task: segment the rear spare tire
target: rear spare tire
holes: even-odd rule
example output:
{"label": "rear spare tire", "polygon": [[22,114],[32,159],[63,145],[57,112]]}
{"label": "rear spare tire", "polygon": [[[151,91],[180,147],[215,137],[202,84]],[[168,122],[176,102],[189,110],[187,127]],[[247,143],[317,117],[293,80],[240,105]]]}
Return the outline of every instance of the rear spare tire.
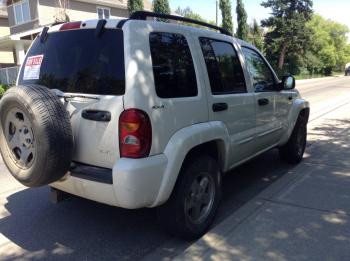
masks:
{"label": "rear spare tire", "polygon": [[69,116],[68,112],[60,101],[58,97],[47,88],[39,85],[24,85],[10,88],[4,95],[0,102],[0,150],[4,162],[13,176],[22,184],[29,187],[35,187],[49,184],[62,178],[69,168],[72,157],[73,149],[73,139]]}

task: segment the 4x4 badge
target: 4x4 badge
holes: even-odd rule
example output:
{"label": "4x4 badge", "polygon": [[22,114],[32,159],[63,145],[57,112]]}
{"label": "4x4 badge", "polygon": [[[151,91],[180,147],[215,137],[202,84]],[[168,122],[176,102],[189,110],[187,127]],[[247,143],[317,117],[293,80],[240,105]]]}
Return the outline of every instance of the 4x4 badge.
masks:
{"label": "4x4 badge", "polygon": [[163,105],[155,105],[151,107],[153,108],[151,109],[163,109],[166,107]]}

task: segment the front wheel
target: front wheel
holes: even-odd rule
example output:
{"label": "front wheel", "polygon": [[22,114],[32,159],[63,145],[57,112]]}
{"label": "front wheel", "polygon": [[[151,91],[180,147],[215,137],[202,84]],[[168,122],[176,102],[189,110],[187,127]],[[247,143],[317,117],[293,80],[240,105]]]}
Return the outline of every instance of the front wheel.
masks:
{"label": "front wheel", "polygon": [[306,145],[307,139],[307,121],[300,117],[299,118],[287,143],[283,146],[279,148],[279,152],[281,159],[291,164],[296,164],[300,162],[302,160]]}
{"label": "front wheel", "polygon": [[214,219],[221,196],[220,170],[216,161],[211,156],[199,156],[186,162],[182,169],[173,192],[167,203],[158,208],[158,217],[160,222],[167,231],[174,235],[190,240],[198,238],[204,234],[212,223]]}

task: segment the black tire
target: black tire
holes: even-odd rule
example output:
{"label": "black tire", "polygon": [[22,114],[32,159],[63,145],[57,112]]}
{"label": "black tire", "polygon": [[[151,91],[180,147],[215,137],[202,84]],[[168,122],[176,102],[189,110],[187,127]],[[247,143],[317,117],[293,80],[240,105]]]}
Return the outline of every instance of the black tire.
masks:
{"label": "black tire", "polygon": [[[0,102],[0,118],[1,122],[0,137],[0,149],[4,162],[13,176],[22,184],[29,187],[36,187],[46,185],[58,180],[63,177],[69,168],[71,162],[73,151],[73,138],[69,115],[57,96],[45,87],[37,85],[25,85],[10,88],[4,95]],[[25,133],[29,133],[31,138],[23,137]],[[29,142],[25,144],[21,142]],[[12,140],[16,137],[15,141]]]}
{"label": "black tire", "polygon": [[[159,221],[166,231],[175,236],[188,240],[197,239],[207,232],[215,217],[220,200],[222,191],[221,188],[221,176],[220,169],[216,161],[210,156],[203,155],[201,156],[193,157],[185,163],[181,170],[173,192],[168,201],[162,206],[158,208],[158,217]],[[205,177],[211,177],[213,182],[214,194],[211,206],[206,215],[198,222],[193,222],[187,213],[185,208],[188,201],[188,196],[194,193],[190,194],[191,188],[194,183],[203,174],[207,173]]]}
{"label": "black tire", "polygon": [[279,148],[279,153],[282,160],[288,163],[292,164],[296,164],[300,163],[303,157],[305,150],[307,139],[307,120],[300,116],[299,116],[292,133],[287,143],[283,146]]}

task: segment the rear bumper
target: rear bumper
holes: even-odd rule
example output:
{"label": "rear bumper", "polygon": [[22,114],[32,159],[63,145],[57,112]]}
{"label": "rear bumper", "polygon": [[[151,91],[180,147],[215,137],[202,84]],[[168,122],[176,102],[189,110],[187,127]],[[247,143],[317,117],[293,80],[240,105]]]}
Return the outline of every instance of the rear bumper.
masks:
{"label": "rear bumper", "polygon": [[[125,158],[119,159],[112,169],[112,182],[101,182],[95,178],[87,178],[82,172],[84,169],[77,171],[68,172],[66,176],[61,180],[51,184],[50,186],[69,193],[85,198],[110,205],[124,208],[133,209],[145,207],[153,207],[159,192],[163,176],[167,166],[167,157],[163,154],[158,155],[142,159],[131,159]],[[99,175],[108,175],[108,170],[102,168]],[[86,172],[92,171],[87,167]]]}

